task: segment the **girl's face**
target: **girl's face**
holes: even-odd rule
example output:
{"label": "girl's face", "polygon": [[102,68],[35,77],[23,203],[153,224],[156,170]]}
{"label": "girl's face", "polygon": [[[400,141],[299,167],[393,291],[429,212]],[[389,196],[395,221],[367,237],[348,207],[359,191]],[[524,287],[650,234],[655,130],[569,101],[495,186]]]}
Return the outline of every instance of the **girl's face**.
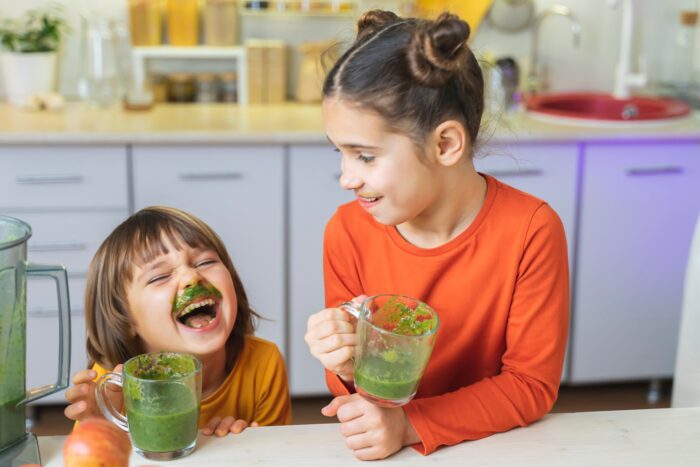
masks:
{"label": "girl's face", "polygon": [[164,239],[169,253],[160,255],[145,265],[135,267],[131,282],[127,290],[128,305],[136,334],[140,337],[148,351],[170,351],[190,353],[201,357],[214,355],[225,351],[225,343],[233,329],[237,313],[237,300],[231,275],[214,250],[192,248],[183,242],[178,251],[168,240]]}
{"label": "girl's face", "polygon": [[416,218],[423,214],[436,200],[440,183],[429,159],[426,163],[420,160],[412,140],[404,135],[388,132],[381,117],[371,112],[362,111],[347,104],[341,99],[329,98],[323,101],[323,115],[326,132],[329,139],[342,155],[340,184],[342,188],[354,191],[360,205],[379,222],[386,225],[398,225]]}

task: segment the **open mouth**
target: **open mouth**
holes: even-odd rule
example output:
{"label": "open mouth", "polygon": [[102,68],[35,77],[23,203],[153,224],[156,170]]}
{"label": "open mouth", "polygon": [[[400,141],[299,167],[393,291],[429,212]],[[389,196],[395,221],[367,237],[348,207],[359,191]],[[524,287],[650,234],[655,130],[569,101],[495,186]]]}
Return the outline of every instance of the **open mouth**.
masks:
{"label": "open mouth", "polygon": [[182,324],[190,328],[196,329],[200,329],[207,326],[215,319],[217,314],[215,306],[215,301],[211,297],[188,305],[174,317],[175,319]]}

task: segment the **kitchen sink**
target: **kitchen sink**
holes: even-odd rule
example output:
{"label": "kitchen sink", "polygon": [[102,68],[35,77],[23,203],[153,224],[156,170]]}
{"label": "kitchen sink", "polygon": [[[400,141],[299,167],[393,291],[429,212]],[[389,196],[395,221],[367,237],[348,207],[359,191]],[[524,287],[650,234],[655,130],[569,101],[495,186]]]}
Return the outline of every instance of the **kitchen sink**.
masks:
{"label": "kitchen sink", "polygon": [[528,112],[532,117],[556,123],[572,124],[616,125],[673,123],[684,117],[689,116],[691,111],[690,106],[678,100],[664,98],[644,97],[633,97],[622,99],[618,99],[609,94],[597,93],[559,93],[536,95],[527,100],[525,105]]}

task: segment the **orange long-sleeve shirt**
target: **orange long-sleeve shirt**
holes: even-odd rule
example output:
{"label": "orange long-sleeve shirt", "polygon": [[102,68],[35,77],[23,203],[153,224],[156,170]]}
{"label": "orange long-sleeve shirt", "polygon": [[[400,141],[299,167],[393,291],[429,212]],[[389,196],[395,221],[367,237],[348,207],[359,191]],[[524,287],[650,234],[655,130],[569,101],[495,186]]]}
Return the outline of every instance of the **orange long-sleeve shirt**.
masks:
{"label": "orange long-sleeve shirt", "polygon": [[[562,224],[556,213],[544,202],[487,176],[487,193],[483,206],[471,225],[454,239],[436,248],[422,249],[406,241],[394,227],[379,224],[355,202],[341,206],[326,226],[324,246],[324,266],[326,305],[330,308],[361,294],[397,293],[417,297],[430,305],[439,313],[440,325],[434,350],[415,398],[404,409],[422,442],[414,447],[426,455],[440,446],[481,438],[538,420],[550,410],[557,396],[565,353],[569,316],[569,283],[566,240]],[[337,375],[327,372],[327,384],[334,395],[349,394],[348,389]]]}

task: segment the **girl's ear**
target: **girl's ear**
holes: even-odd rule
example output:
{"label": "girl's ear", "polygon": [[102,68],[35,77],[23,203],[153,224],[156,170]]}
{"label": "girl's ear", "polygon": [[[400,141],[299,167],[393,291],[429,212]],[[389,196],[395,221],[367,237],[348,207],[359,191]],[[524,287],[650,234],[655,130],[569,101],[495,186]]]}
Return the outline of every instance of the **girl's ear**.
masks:
{"label": "girl's ear", "polygon": [[470,146],[468,135],[464,127],[460,122],[453,120],[449,120],[442,123],[435,129],[434,134],[438,146],[437,151],[437,162],[446,167],[453,166],[463,158]]}

